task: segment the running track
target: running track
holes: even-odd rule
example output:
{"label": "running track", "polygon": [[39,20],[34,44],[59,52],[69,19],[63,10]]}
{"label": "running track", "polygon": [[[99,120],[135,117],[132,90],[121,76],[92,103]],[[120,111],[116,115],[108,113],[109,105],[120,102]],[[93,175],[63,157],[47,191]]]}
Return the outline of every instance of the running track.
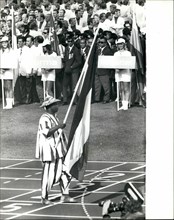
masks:
{"label": "running track", "polygon": [[[64,220],[73,219],[102,219],[102,208],[98,206],[98,202],[102,200],[110,199],[114,202],[120,202],[124,194],[124,186],[126,182],[131,182],[142,192],[145,198],[145,162],[120,162],[98,161],[89,161],[85,176],[84,184],[79,185],[76,180],[72,180],[70,187],[70,196],[74,197],[78,202],[74,204],[63,203],[59,203],[60,195],[59,185],[55,185],[48,196],[54,203],[50,205],[44,206],[40,203],[40,197],[41,193],[40,188],[41,172],[42,170],[40,161],[32,159],[8,159],[0,158],[0,190],[1,194],[0,201],[0,219],[66,219]],[[115,219],[119,219],[120,212],[110,214]]]}

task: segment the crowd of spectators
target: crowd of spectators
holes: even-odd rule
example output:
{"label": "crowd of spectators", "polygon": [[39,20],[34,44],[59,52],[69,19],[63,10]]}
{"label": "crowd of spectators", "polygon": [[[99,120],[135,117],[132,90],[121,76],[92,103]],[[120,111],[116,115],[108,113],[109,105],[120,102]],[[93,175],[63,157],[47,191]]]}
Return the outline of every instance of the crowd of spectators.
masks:
{"label": "crowd of spectators", "polygon": [[[124,49],[129,50],[129,44],[132,28],[133,13],[135,16],[139,34],[144,46],[146,38],[146,25],[145,0],[51,0],[7,0],[5,7],[1,9],[0,16],[0,45],[1,55],[5,54],[8,58],[8,53],[13,47],[12,43],[13,11],[14,13],[15,31],[17,38],[17,55],[19,62],[18,69],[13,72],[13,77],[9,78],[4,76],[6,71],[1,69],[0,77],[7,81],[4,88],[7,94],[11,94],[11,89],[14,93],[7,98],[15,98],[16,103],[27,104],[43,101],[43,97],[50,95],[62,100],[63,105],[68,104],[72,95],[82,69],[94,36],[99,24],[101,29],[98,35],[98,55],[113,55],[118,51],[118,47],[117,43],[120,38],[124,39]],[[114,101],[117,97],[115,74],[115,70],[102,69],[97,69],[93,86],[92,102],[103,102],[103,104]],[[27,68],[26,62],[34,55],[55,56],[60,54],[63,64],[63,69]],[[6,102],[7,108],[11,108],[14,103],[14,100],[12,104]],[[143,75],[143,80],[140,76],[144,89],[145,81],[145,75]],[[55,42],[55,35],[56,33],[58,41]],[[43,92],[43,83],[44,81],[44,95]],[[76,97],[74,104],[78,101]],[[142,50],[145,52],[145,45]],[[136,102],[135,97],[132,103]],[[11,84],[11,79],[13,82],[13,87]]]}

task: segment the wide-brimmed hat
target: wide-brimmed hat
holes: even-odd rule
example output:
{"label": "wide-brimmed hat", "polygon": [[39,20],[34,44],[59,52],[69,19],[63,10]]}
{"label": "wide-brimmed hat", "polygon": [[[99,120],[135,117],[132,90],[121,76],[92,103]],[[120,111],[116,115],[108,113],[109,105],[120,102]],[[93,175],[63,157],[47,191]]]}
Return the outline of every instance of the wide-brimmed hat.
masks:
{"label": "wide-brimmed hat", "polygon": [[57,99],[53,98],[55,97],[49,96],[47,97],[46,97],[44,101],[40,107],[46,107],[54,103],[57,103],[61,101],[62,100]]}
{"label": "wide-brimmed hat", "polygon": [[2,39],[0,41],[1,42],[6,42],[7,41],[8,43],[9,38],[6,36],[2,37]]}

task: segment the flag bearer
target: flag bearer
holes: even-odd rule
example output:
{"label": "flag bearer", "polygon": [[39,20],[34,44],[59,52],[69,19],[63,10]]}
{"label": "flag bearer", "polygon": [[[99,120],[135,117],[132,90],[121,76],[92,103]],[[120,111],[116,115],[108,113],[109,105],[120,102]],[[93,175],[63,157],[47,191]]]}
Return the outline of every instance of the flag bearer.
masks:
{"label": "flag bearer", "polygon": [[63,163],[66,152],[67,140],[63,131],[59,138],[59,133],[61,129],[65,128],[66,125],[60,123],[58,118],[57,118],[56,114],[58,110],[58,102],[61,101],[50,96],[46,96],[45,100],[41,106],[45,109],[46,113],[45,113],[40,117],[37,135],[36,150],[36,158],[39,158],[42,162],[43,172],[42,170],[41,191],[41,203],[46,205],[52,203],[48,198],[48,192],[50,191],[54,184],[59,183],[62,194],[60,201],[63,202],[75,202],[75,200],[69,196],[69,190],[68,188],[71,180],[71,176],[65,169]]}

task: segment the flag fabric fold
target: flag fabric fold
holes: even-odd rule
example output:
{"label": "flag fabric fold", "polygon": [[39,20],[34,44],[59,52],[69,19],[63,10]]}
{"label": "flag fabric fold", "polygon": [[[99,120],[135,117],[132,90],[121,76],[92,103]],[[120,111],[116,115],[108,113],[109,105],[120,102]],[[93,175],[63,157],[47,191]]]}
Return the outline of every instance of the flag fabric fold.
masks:
{"label": "flag fabric fold", "polygon": [[89,55],[89,59],[87,59],[87,62],[86,67],[83,73],[84,74],[83,78],[81,82],[84,85],[80,85],[79,88],[80,88],[78,92],[79,93],[79,98],[74,115],[70,131],[68,143],[68,150],[64,161],[64,165],[71,175],[80,181],[83,181],[84,174],[86,165],[87,163],[88,149],[88,145],[90,129],[90,117],[91,103],[92,87],[93,79],[95,74],[96,66],[96,39],[95,37],[94,42]]}
{"label": "flag fabric fold", "polygon": [[145,73],[144,74],[145,69],[144,64],[144,56],[142,48],[141,41],[140,39],[138,30],[135,18],[135,15],[133,15],[133,19],[131,35],[130,40],[130,51],[132,55],[132,56],[136,56],[136,63],[137,67],[136,68],[140,71],[142,72],[140,73],[144,75]]}
{"label": "flag fabric fold", "polygon": [[[15,59],[17,56],[16,57],[17,49],[17,36],[16,32],[15,19],[14,10],[12,5],[12,13],[11,11],[12,15],[12,25],[11,32],[12,30],[11,44]],[[13,91],[14,89],[18,75],[18,69],[13,69]]]}
{"label": "flag fabric fold", "polygon": [[[53,50],[58,54],[56,55],[60,55],[59,45],[59,41],[56,31],[55,27],[52,13],[51,12],[50,19],[50,29],[49,33],[50,39],[52,46]],[[52,37],[53,39],[53,40],[51,39]]]}
{"label": "flag fabric fold", "polygon": [[132,55],[136,57],[136,67],[135,71],[133,71],[131,83],[131,104],[133,104],[136,102],[140,103],[138,104],[144,106],[146,105],[144,97],[144,89],[146,78],[145,73],[146,69],[145,64],[145,55],[142,48],[142,45],[137,26],[135,18],[135,16],[133,13],[133,19],[131,35],[130,40],[130,51]]}

